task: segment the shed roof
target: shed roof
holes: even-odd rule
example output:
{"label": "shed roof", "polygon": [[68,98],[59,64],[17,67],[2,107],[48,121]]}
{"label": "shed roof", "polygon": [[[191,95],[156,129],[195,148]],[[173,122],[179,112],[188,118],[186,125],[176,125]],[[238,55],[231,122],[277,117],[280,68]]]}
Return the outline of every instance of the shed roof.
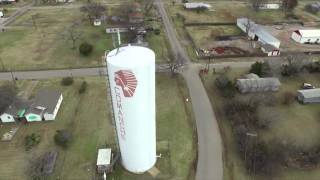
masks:
{"label": "shed roof", "polygon": [[320,88],[315,88],[317,89],[310,89],[302,90],[298,90],[299,93],[305,98],[316,98],[320,97]]}
{"label": "shed roof", "polygon": [[192,3],[186,3],[184,4],[185,8],[197,8],[201,7],[210,8],[211,6],[211,5],[201,2],[196,3],[198,2],[194,2]]}
{"label": "shed roof", "polygon": [[313,37],[320,37],[320,29],[310,29],[308,30],[296,30],[295,32],[299,34],[303,37],[307,38],[310,37],[310,38]]}
{"label": "shed roof", "polygon": [[238,18],[237,21],[237,23],[239,23],[246,27],[248,24],[249,23],[250,23],[250,27],[249,31],[255,34],[261,39],[267,43],[270,44],[275,44],[273,43],[280,44],[280,40],[279,40],[276,38],[266,30],[265,29],[262,25],[257,24],[253,21],[247,18]]}
{"label": "shed roof", "polygon": [[107,149],[99,149],[98,151],[97,164],[95,165],[109,165],[111,161],[111,149],[109,148],[105,148]]}
{"label": "shed roof", "polygon": [[264,89],[268,88],[279,87],[281,84],[278,78],[257,78],[253,79],[238,79],[237,82],[237,86],[241,89],[246,91],[250,89]]}

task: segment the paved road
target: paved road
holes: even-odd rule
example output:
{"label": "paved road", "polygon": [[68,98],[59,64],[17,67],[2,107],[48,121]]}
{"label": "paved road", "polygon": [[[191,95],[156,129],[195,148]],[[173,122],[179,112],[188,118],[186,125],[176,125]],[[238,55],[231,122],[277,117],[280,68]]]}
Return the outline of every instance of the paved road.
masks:
{"label": "paved road", "polygon": [[[31,71],[27,71],[5,72],[0,72],[0,80],[11,80],[16,78],[19,80],[33,80],[38,79],[38,80],[42,79],[59,78],[72,76],[73,77],[97,76],[99,76],[106,75],[104,67],[98,67],[96,68],[84,68],[74,69],[52,70],[47,70]],[[250,65],[254,62],[229,62],[227,63],[212,64],[211,63],[210,68],[223,68],[228,66],[231,67],[250,67]],[[156,71],[159,72],[170,72],[169,67],[166,63],[162,65],[157,65],[156,67]],[[194,68],[198,68],[203,67],[203,65],[199,64],[194,64],[193,66]]]}
{"label": "paved road", "polygon": [[198,137],[198,160],[196,176],[196,180],[223,180],[223,171],[222,148],[223,150],[222,142],[218,125],[210,102],[204,87],[198,75],[199,70],[198,66],[194,66],[191,62],[185,51],[182,47],[177,37],[177,35],[169,18],[166,12],[161,0],[156,0],[156,5],[160,14],[162,18],[169,41],[172,49],[176,54],[180,54],[182,58],[186,60],[188,65],[186,69],[182,73],[186,81],[188,86],[195,115]]}

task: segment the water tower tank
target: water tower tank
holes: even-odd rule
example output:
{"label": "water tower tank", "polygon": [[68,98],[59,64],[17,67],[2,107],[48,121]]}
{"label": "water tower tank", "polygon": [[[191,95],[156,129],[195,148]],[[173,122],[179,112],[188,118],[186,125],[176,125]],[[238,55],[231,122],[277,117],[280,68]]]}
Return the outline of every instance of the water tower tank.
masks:
{"label": "water tower tank", "polygon": [[131,45],[110,51],[106,58],[113,108],[115,118],[116,126],[122,161],[124,168],[133,173],[142,173],[153,167],[156,162],[156,146],[155,101],[155,55],[153,51],[147,48],[138,46],[129,46]]}

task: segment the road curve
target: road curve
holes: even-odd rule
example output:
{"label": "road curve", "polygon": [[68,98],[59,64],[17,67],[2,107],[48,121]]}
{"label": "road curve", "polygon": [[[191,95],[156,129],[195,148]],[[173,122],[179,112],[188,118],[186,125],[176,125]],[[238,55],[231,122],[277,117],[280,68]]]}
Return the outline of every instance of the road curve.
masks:
{"label": "road curve", "polygon": [[198,75],[199,70],[198,66],[193,64],[190,60],[188,56],[178,40],[177,35],[169,18],[166,12],[161,0],[156,0],[155,4],[162,18],[165,28],[171,47],[172,51],[176,54],[180,54],[183,59],[187,61],[187,66],[182,74],[186,81],[188,86],[196,122],[198,137],[198,159],[196,176],[196,180],[222,180],[223,176],[222,143],[219,128],[210,102],[205,89]]}

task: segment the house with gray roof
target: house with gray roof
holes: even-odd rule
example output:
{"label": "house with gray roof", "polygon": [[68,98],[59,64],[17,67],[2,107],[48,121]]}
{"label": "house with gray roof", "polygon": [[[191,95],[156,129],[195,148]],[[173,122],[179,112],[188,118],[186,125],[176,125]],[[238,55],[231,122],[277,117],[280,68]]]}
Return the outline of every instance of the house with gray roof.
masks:
{"label": "house with gray roof", "polygon": [[311,103],[320,103],[320,88],[315,88],[317,89],[309,89],[299,90],[297,91],[298,93],[297,97],[299,102],[304,103],[302,104]]}
{"label": "house with gray roof", "polygon": [[26,120],[29,122],[46,120],[44,121],[53,120],[54,120],[57,114],[63,99],[62,93],[54,90],[48,89],[41,89],[43,90],[39,90],[34,99],[33,102],[26,112],[25,114]]}
{"label": "house with gray roof", "polygon": [[256,78],[251,78],[237,79],[236,86],[241,93],[264,92],[273,91],[278,91],[281,84],[278,78],[258,78],[254,77]]}

